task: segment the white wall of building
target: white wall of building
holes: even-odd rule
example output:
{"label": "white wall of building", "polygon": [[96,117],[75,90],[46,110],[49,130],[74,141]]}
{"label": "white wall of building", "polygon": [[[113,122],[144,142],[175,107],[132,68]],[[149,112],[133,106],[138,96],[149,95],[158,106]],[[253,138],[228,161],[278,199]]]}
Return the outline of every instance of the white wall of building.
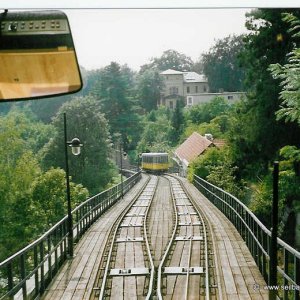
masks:
{"label": "white wall of building", "polygon": [[186,95],[186,106],[188,107],[196,105],[203,103],[209,102],[214,98],[217,96],[221,96],[222,97],[230,103],[232,102],[233,103],[240,100],[244,95],[245,97],[245,93],[241,92],[226,92],[222,93],[208,93],[196,94],[192,94]]}

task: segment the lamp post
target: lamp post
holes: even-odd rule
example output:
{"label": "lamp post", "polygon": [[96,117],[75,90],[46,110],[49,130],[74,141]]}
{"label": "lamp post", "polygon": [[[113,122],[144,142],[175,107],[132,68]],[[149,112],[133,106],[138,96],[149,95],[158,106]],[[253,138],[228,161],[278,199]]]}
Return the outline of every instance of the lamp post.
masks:
{"label": "lamp post", "polygon": [[67,139],[67,130],[66,117],[66,113],[64,113],[64,135],[65,153],[66,175],[66,189],[67,203],[68,225],[68,251],[69,257],[73,257],[73,230],[72,209],[71,205],[70,188],[69,171],[68,156],[68,146],[72,148],[72,154],[76,156],[80,154],[81,150],[81,146],[83,146],[78,138],[74,138],[69,142]]}
{"label": "lamp post", "polygon": [[123,178],[122,174],[123,164],[123,156],[125,160],[127,156],[127,154],[128,153],[124,152],[123,153],[122,142],[119,143],[120,160],[120,168],[121,184],[121,197],[123,198],[124,195],[123,190]]}
{"label": "lamp post", "polygon": [[[272,286],[277,286],[278,283],[277,278],[277,266],[278,262],[277,255],[277,247],[278,225],[278,202],[279,196],[278,192],[279,178],[279,162],[275,160],[274,164],[273,177],[273,192],[272,215],[272,228],[271,235],[270,252],[269,281],[269,285]],[[274,300],[278,297],[277,296],[276,290],[270,290],[269,298],[270,300]]]}

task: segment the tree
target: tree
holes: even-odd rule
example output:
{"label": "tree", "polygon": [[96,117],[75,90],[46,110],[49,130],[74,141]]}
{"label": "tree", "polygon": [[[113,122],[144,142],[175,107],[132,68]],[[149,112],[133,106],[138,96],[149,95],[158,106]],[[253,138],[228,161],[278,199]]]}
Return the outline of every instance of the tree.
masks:
{"label": "tree", "polygon": [[225,160],[221,165],[213,166],[211,167],[209,175],[207,177],[207,181],[208,181],[238,198],[239,200],[243,200],[245,193],[242,185],[238,184],[237,180],[235,175],[237,167],[232,166],[229,161]]}
{"label": "tree", "polygon": [[150,63],[142,66],[140,72],[141,73],[142,73],[146,70],[150,70],[148,69],[163,71],[169,69],[173,69],[179,71],[191,71],[193,67],[193,62],[191,58],[174,50],[169,49],[163,52],[162,56],[158,58],[152,58]]}
{"label": "tree", "polygon": [[69,140],[75,137],[79,138],[83,144],[81,156],[77,157],[69,154],[70,174],[75,182],[83,184],[92,194],[97,193],[104,188],[110,181],[113,175],[113,166],[111,160],[109,159],[111,150],[110,140],[110,136],[108,128],[108,124],[104,116],[100,110],[99,103],[90,95],[85,97],[75,98],[74,100],[63,105],[56,116],[53,120],[53,125],[55,129],[53,137],[44,149],[43,164],[46,169],[53,167],[65,168],[64,146],[64,135],[63,114],[65,111],[67,118],[67,135]]}
{"label": "tree", "polygon": [[174,129],[174,134],[172,137],[172,139],[173,143],[177,143],[183,131],[185,122],[183,112],[183,102],[178,100],[177,100],[175,109],[172,115],[171,122],[171,124]]}
{"label": "tree", "polygon": [[[39,220],[40,232],[44,232],[65,216],[67,213],[66,188],[66,175],[64,171],[65,170],[52,168],[38,177],[33,181],[31,190],[32,204],[39,212],[38,216]],[[72,209],[87,199],[89,194],[87,189],[81,185],[77,185],[70,181],[71,203],[72,201]]]}
{"label": "tree", "polygon": [[[287,63],[283,65],[278,64],[274,64],[270,66],[270,70],[272,74],[274,79],[279,79],[281,82],[282,90],[280,93],[280,99],[282,100],[282,104],[281,108],[277,112],[277,120],[283,119],[286,121],[297,122],[300,126],[300,88],[299,84],[300,78],[300,48],[295,47],[292,52],[288,56]],[[299,27],[300,23],[300,19],[296,17],[291,14],[286,14],[283,19],[289,23],[290,23],[292,27],[290,31],[295,39],[299,37],[300,35]]]}
{"label": "tree", "polygon": [[163,80],[158,71],[150,69],[146,69],[139,77],[137,89],[138,97],[140,100],[141,105],[147,113],[148,112],[157,108],[157,104],[160,99],[162,90],[164,85]]}
{"label": "tree", "polygon": [[[3,174],[0,179],[0,247],[0,261],[9,255],[25,246],[35,235],[38,231],[38,227],[34,215],[34,208],[31,204],[30,193],[31,184],[35,177],[41,172],[37,161],[33,156],[32,152],[24,150],[22,154],[14,160],[1,163],[1,174]],[[12,146],[10,150],[11,151],[15,150]]]}
{"label": "tree", "polygon": [[224,114],[230,110],[230,104],[222,97],[217,96],[213,98],[210,102],[199,104],[195,106],[193,106],[186,111],[186,118],[187,120],[193,122],[191,123],[199,124],[205,122],[209,122],[216,117],[222,114]]}
{"label": "tree", "polygon": [[[279,192],[279,235],[288,243],[293,247],[295,244],[295,230],[300,230],[295,228],[295,220],[297,215],[300,211],[299,199],[300,189],[300,177],[296,175],[294,165],[295,161],[300,162],[299,150],[297,150],[293,147],[288,146],[280,149]],[[273,181],[272,170],[269,170],[268,174],[262,178],[260,182],[255,187],[253,196],[249,207],[262,221],[265,225],[269,227],[272,225],[270,221],[271,220],[272,204],[272,195]]]}
{"label": "tree", "polygon": [[190,179],[195,175],[199,176],[205,179],[207,178],[213,168],[218,166],[223,165],[226,155],[226,150],[219,150],[219,149],[215,147],[211,147],[208,149],[202,154],[192,161],[190,165],[189,164],[188,174],[188,178]]}
{"label": "tree", "polygon": [[240,65],[238,57],[244,46],[243,39],[243,35],[238,36],[232,35],[234,36],[228,36],[223,39],[217,40],[214,46],[210,48],[209,52],[202,54],[200,59],[202,71],[206,75],[211,92],[217,92],[220,90],[230,91],[230,92],[243,90],[244,70]]}
{"label": "tree", "polygon": [[[286,60],[286,54],[292,52],[293,44],[287,25],[282,19],[282,13],[290,10],[286,9],[257,9],[248,14],[246,26],[250,33],[245,38],[245,49],[241,54],[242,64],[246,71],[246,77],[245,84],[248,91],[247,97],[239,111],[236,111],[236,122],[231,133],[233,147],[242,165],[247,161],[247,165],[252,165],[254,170],[261,168],[263,172],[267,172],[268,162],[278,155],[278,151],[283,145],[295,143],[300,133],[299,128],[293,124],[287,124],[277,121],[275,113],[279,108],[279,104],[278,97],[280,89],[278,80],[273,79],[268,68],[270,64],[278,63],[283,64]],[[278,41],[278,33],[283,38],[282,42]],[[300,10],[292,10],[299,16]],[[245,133],[241,133],[241,128],[246,129]]]}
{"label": "tree", "polygon": [[171,148],[172,141],[172,137],[174,133],[174,129],[171,124],[171,117],[170,113],[167,108],[163,107],[159,107],[157,111],[152,111],[149,115],[145,117],[144,125],[144,129],[142,133],[140,141],[137,148],[139,153],[146,152],[168,152]]}
{"label": "tree", "polygon": [[135,103],[132,97],[133,75],[129,68],[126,66],[121,67],[118,63],[113,62],[99,72],[99,78],[92,92],[96,99],[100,100],[101,109],[109,123],[111,134],[120,133],[121,135],[125,150],[136,143],[137,138],[139,118],[135,112]]}

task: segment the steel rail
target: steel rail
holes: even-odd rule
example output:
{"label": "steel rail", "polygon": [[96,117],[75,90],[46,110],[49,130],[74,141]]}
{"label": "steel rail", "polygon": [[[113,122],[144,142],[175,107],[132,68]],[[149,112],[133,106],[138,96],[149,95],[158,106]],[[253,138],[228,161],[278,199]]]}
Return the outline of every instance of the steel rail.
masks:
{"label": "steel rail", "polygon": [[[195,202],[191,196],[187,191],[180,180],[176,179],[180,184],[181,187],[192,204],[197,213],[203,227],[204,243],[205,251],[204,249],[205,255],[205,284],[206,296],[206,300],[210,300],[209,287],[210,287],[209,282],[209,268],[208,249],[207,231],[206,227],[202,214],[198,208],[198,207]],[[187,291],[185,292],[188,292],[188,277],[187,280]],[[192,237],[191,240],[190,247],[192,247]],[[188,269],[188,276],[189,274],[189,267]],[[191,216],[190,213],[189,216]],[[191,248],[190,251],[192,250]]]}
{"label": "steel rail", "polygon": [[147,228],[147,224],[146,219],[147,221],[149,211],[153,201],[155,194],[156,193],[159,180],[159,178],[157,181],[155,190],[152,196],[151,201],[149,205],[146,210],[144,220],[144,235],[147,248],[148,255],[150,259],[151,272],[150,277],[149,287],[147,295],[145,299],[147,300],[152,298],[151,297],[153,292],[153,288],[154,278],[155,269],[151,252],[148,237]]}
{"label": "steel rail", "polygon": [[209,265],[208,250],[208,246],[207,231],[202,211],[199,208],[198,204],[194,201],[193,197],[189,194],[187,190],[180,180],[176,179],[180,182],[180,184],[185,193],[188,197],[190,201],[193,205],[201,221],[203,228],[204,241],[205,253],[205,270],[206,268],[205,277],[205,284],[206,296],[206,300],[209,300],[210,298],[210,291],[209,272]]}
{"label": "steel rail", "polygon": [[[193,227],[194,226],[190,226],[190,233],[189,250],[189,255],[188,259],[187,274],[186,282],[185,293],[185,299],[188,299],[189,284],[190,272],[191,261],[192,253],[192,237],[194,232]],[[188,209],[187,205],[185,204],[186,214],[187,212],[189,219],[191,225],[192,223],[192,219],[191,214]]]}
{"label": "steel rail", "polygon": [[[162,282],[161,283],[162,275],[162,268],[165,261],[168,255],[172,245],[175,239],[176,232],[178,227],[178,214],[176,208],[176,204],[173,193],[172,192],[171,184],[169,185],[170,189],[170,193],[172,198],[173,205],[173,209],[175,216],[175,225],[171,236],[170,241],[164,254],[159,265],[158,270],[157,292],[157,296],[159,300],[162,300],[161,288]],[[166,179],[169,181],[167,178]]]}
{"label": "steel rail", "polygon": [[[209,285],[209,270],[208,247],[208,243],[206,231],[207,230],[205,224],[203,217],[195,203],[192,198],[187,192],[185,188],[182,184],[180,180],[172,176],[173,181],[169,179],[171,177],[166,177],[170,183],[170,188],[174,206],[175,216],[176,220],[172,236],[159,266],[158,273],[158,286],[157,293],[158,299],[162,299],[161,287],[162,283],[162,269],[169,254],[171,248],[174,242],[179,222],[178,221],[178,213],[176,207],[176,198],[174,188],[173,189],[174,184],[173,182],[177,182],[182,190],[178,192],[185,195],[193,206],[201,222],[203,229],[204,252],[205,260],[205,291],[206,299],[210,299],[209,290],[210,286]],[[193,227],[189,227],[191,228],[191,232],[189,244],[189,254],[187,270],[186,278],[185,291],[185,299],[188,299],[189,284],[190,274],[190,264],[192,256],[192,251],[193,241],[192,237],[193,235]],[[191,213],[185,204],[186,211],[190,219],[190,223],[192,224],[192,220]]]}
{"label": "steel rail", "polygon": [[[141,189],[139,193],[136,195],[123,212],[117,219],[116,221],[111,228],[109,235],[112,235],[112,238],[107,243],[111,242],[108,255],[107,254],[107,259],[100,292],[99,299],[104,299],[105,295],[104,296],[106,286],[109,268],[112,256],[114,244],[115,239],[116,241],[116,236],[121,223],[128,213],[136,201],[138,201],[140,197],[143,192],[147,187],[151,180],[151,179],[150,175],[147,181]],[[150,280],[152,280],[153,281],[149,283],[149,289],[147,298],[149,294],[149,299],[152,292],[151,290],[150,292],[150,285],[152,290],[152,288],[154,277],[154,266],[150,249],[146,235],[146,232],[144,232],[148,255],[149,255],[149,260],[151,267]],[[147,209],[147,211],[148,211],[153,199],[157,185],[158,181],[157,180],[156,184],[151,200]],[[145,212],[144,223],[145,225],[146,221],[146,214]]]}
{"label": "steel rail", "polygon": [[[193,200],[193,198],[189,191],[188,190],[184,185],[181,179],[176,177],[181,183],[186,193],[194,202],[194,204],[198,209],[198,210],[202,212],[202,217],[206,219],[206,222],[209,228],[209,230],[212,240],[213,253],[217,253],[216,242],[216,238],[210,221],[206,213],[202,210],[200,206],[197,202]],[[217,285],[219,287],[221,287],[220,274],[220,269],[217,257],[214,260],[214,264],[215,268]],[[222,292],[220,288],[218,288],[219,298],[220,299],[224,298],[223,297]],[[210,282],[206,283],[207,284]]]}
{"label": "steel rail", "polygon": [[108,236],[109,236],[113,235],[111,239],[107,241],[107,246],[111,241],[110,249],[109,247],[109,252],[102,281],[102,284],[100,292],[99,299],[104,299],[104,295],[106,282],[108,273],[109,265],[109,261],[110,261],[113,248],[114,244],[113,242],[117,233],[118,228],[121,222],[124,217],[128,212],[139,197],[149,182],[150,180],[150,175],[147,180],[140,190],[140,191],[130,202],[126,208],[119,216],[111,227]]}

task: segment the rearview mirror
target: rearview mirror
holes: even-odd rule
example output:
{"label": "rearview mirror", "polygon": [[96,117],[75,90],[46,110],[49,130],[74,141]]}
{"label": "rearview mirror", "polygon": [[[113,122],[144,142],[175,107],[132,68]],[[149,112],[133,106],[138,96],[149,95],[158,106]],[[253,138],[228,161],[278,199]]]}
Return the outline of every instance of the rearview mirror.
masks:
{"label": "rearview mirror", "polygon": [[60,11],[12,12],[5,12],[0,15],[0,101],[17,100],[21,100],[73,93],[79,91],[82,87],[82,82],[70,28],[66,15]]}

